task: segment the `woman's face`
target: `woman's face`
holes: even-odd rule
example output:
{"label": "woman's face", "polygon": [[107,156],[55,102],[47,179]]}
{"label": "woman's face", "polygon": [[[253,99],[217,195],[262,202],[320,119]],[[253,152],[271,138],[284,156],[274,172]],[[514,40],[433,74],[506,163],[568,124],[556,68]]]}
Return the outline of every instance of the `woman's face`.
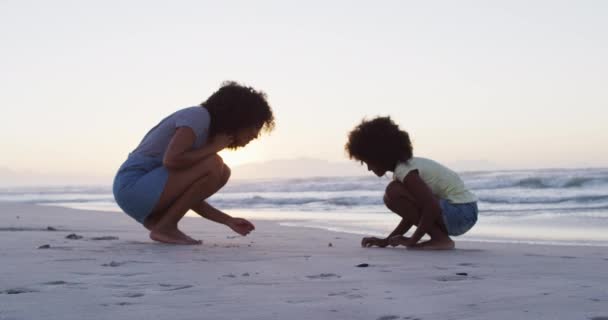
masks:
{"label": "woman's face", "polygon": [[247,128],[239,130],[234,137],[233,147],[237,148],[239,147],[243,147],[253,140],[257,138],[259,136],[260,132],[261,129],[256,127],[249,127],[251,128]]}

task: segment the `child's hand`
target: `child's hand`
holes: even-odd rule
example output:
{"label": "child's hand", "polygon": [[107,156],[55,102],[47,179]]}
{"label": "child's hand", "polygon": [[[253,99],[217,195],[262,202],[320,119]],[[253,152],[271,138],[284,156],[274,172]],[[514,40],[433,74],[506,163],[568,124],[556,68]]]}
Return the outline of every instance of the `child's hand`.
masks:
{"label": "child's hand", "polygon": [[241,218],[232,218],[227,224],[227,226],[237,233],[243,236],[245,236],[255,229],[255,227],[252,223],[245,219]]}
{"label": "child's hand", "polygon": [[234,137],[224,134],[217,134],[213,139],[211,143],[212,143],[216,151],[220,151],[224,149],[230,145],[234,142]]}
{"label": "child's hand", "polygon": [[409,237],[401,236],[397,235],[388,239],[388,244],[394,247],[401,245],[408,247],[414,245]]}
{"label": "child's hand", "polygon": [[389,243],[388,244],[388,239],[383,239],[375,237],[366,237],[364,238],[363,238],[361,243],[362,247],[368,247],[377,246],[382,248],[386,247]]}

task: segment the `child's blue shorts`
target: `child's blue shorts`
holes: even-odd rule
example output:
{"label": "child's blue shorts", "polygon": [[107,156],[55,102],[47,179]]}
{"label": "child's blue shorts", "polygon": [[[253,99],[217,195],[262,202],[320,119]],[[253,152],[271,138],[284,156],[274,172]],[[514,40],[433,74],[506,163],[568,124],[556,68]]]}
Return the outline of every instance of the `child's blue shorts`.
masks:
{"label": "child's blue shorts", "polygon": [[465,203],[459,204],[451,203],[444,199],[440,199],[440,206],[442,210],[443,219],[449,235],[452,236],[458,236],[463,234],[470,230],[474,226],[477,221],[478,215],[478,211],[477,202]]}
{"label": "child's blue shorts", "polygon": [[130,216],[139,222],[143,224],[145,220],[151,213],[159,199],[164,189],[168,176],[168,171],[163,165],[161,159],[135,154],[130,154],[128,158],[122,165],[115,176],[113,186],[113,192],[116,202],[121,209]]}

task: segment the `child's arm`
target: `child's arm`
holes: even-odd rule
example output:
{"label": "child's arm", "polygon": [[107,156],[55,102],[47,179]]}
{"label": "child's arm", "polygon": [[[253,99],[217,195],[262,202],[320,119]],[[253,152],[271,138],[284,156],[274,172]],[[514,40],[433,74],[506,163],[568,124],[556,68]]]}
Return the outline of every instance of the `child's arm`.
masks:
{"label": "child's arm", "polygon": [[398,236],[402,236],[414,225],[406,219],[402,219],[401,221],[394,230],[394,231],[389,234],[386,239],[390,239],[391,237]]}
{"label": "child's arm", "polygon": [[177,170],[190,167],[203,159],[220,151],[232,143],[233,138],[226,135],[217,135],[212,141],[201,148],[192,150],[192,146],[194,145],[196,138],[194,131],[188,127],[181,127],[177,129],[170,142],[163,158],[163,165],[169,169]]}
{"label": "child's arm", "polygon": [[[389,245],[389,238],[396,236],[402,236],[411,228],[412,224],[403,218],[396,228],[386,238],[368,237],[363,238],[361,243],[363,247],[369,247],[376,246],[384,248]],[[394,245],[391,244],[392,246],[396,246]]]}
{"label": "child's arm", "polygon": [[412,236],[406,244],[407,245],[415,245],[430,228],[441,216],[441,209],[437,200],[428,186],[419,175],[417,170],[409,172],[402,182],[415,199],[415,201],[419,204],[420,208],[421,217],[416,230]]}

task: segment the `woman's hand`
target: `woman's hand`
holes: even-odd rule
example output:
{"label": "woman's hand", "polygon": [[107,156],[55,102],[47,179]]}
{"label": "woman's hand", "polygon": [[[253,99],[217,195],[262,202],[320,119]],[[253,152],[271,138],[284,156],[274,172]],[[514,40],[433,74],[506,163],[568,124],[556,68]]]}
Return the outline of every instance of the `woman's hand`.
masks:
{"label": "woman's hand", "polygon": [[226,134],[218,134],[212,139],[211,143],[216,151],[217,152],[221,151],[222,150],[231,145],[234,141],[234,137]]}
{"label": "woman's hand", "polygon": [[245,219],[241,218],[231,218],[227,223],[226,225],[232,229],[234,231],[239,234],[243,236],[245,236],[255,229],[255,227],[252,223]]}
{"label": "woman's hand", "polygon": [[383,248],[387,246],[389,244],[388,239],[384,239],[375,237],[367,237],[363,238],[361,243],[362,247],[368,247],[377,246]]}

